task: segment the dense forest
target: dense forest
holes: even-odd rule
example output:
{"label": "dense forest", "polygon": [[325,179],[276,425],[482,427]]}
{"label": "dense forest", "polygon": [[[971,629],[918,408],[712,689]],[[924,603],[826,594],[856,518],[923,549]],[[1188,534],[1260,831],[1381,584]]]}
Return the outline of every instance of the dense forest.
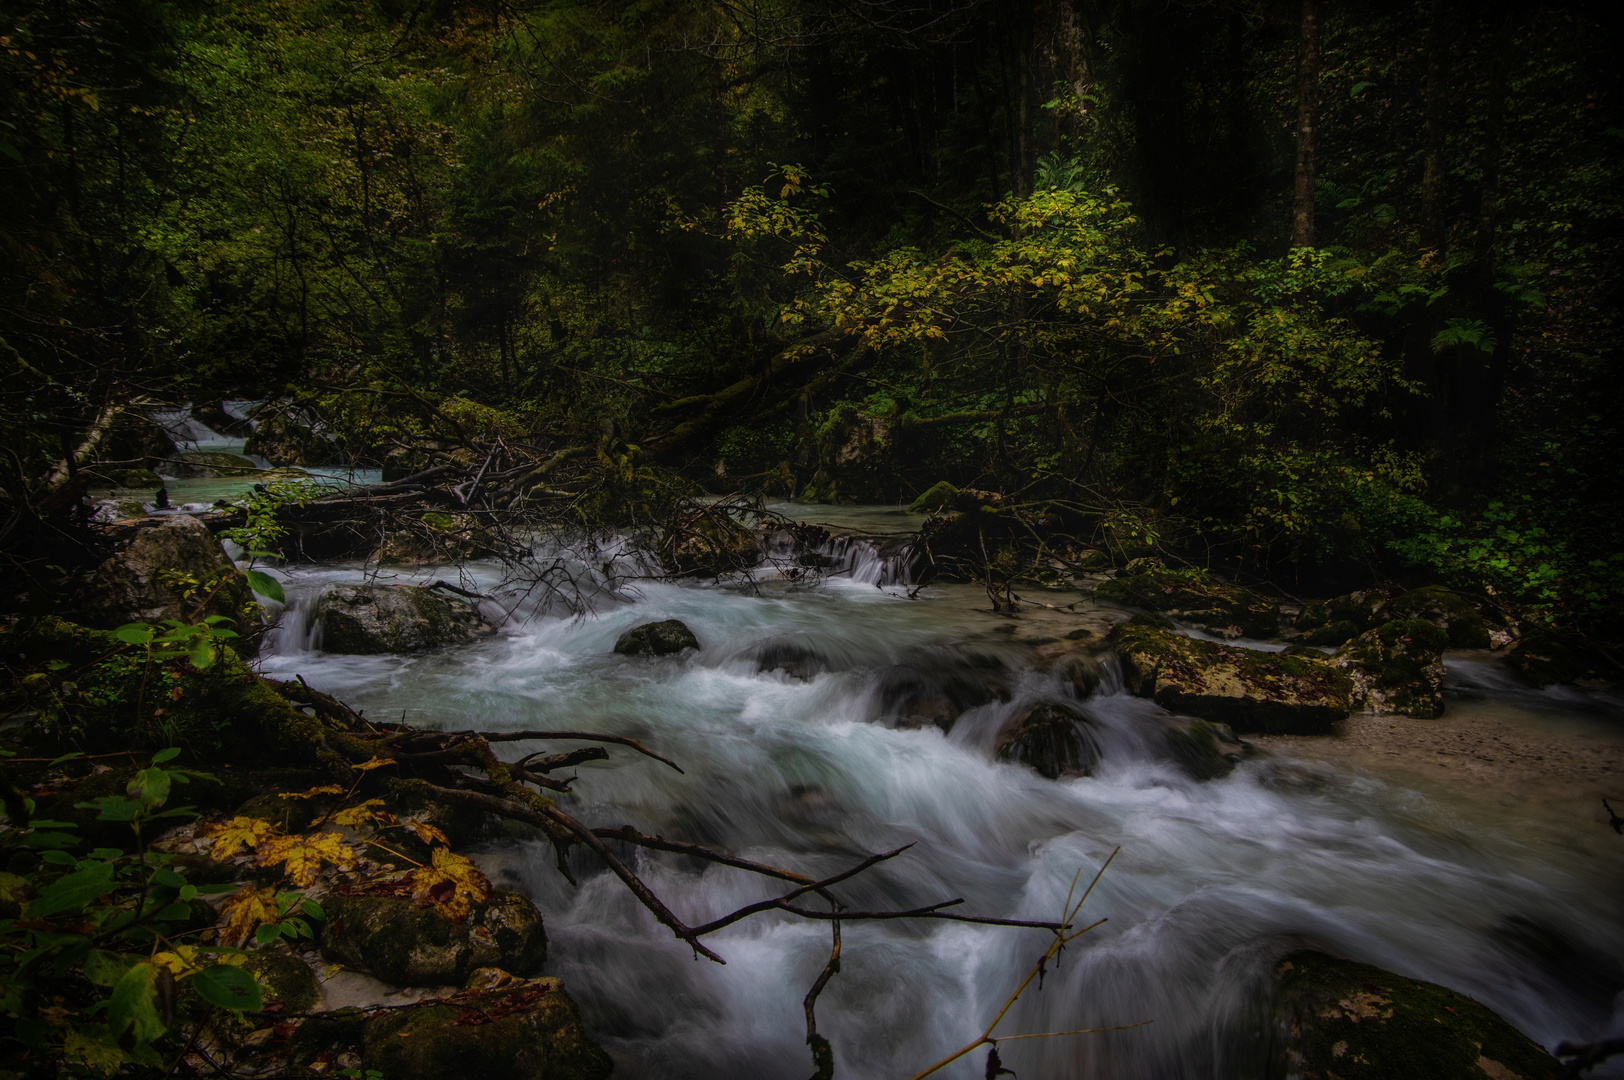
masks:
{"label": "dense forest", "polygon": [[1054,506],[1196,560],[1312,585],[1414,574],[1493,591],[1569,628],[1617,630],[1620,430],[1608,391],[1615,379],[1622,147],[1612,5],[1175,3],[1171,5],[887,0],[821,4],[101,3],[7,3],[3,118],[5,391],[9,557],[27,559],[38,536],[44,480],[112,403],[271,396],[326,424],[346,460],[375,465],[449,402],[520,440],[556,448],[589,444],[718,489],[906,504],[940,480]]}
{"label": "dense forest", "polygon": [[[1234,987],[1269,984],[1291,1060],[1438,1077],[1574,1076],[1617,1055],[1624,949],[1594,836],[1616,840],[1617,688],[1624,648],[1624,418],[1617,407],[1624,263],[1624,6],[1427,0],[0,0],[0,1077],[323,1075],[408,1080],[512,1071],[519,1080],[694,1076],[887,1075],[927,1075],[1126,1076],[1285,1076]],[[1436,766],[1477,736],[1442,726],[1446,696],[1501,748],[1433,789],[1527,808],[1527,832],[1369,793],[1389,757]],[[1085,900],[1159,945],[1131,963],[1059,955],[1105,921]],[[1325,1001],[1386,994],[1401,1019],[1348,1035]],[[759,914],[819,935],[772,954],[723,931]],[[804,595],[859,568],[892,609]],[[726,994],[688,971],[725,954],[745,969]],[[1251,899],[1168,930],[1225,884]],[[1165,790],[1184,798],[1148,827],[1131,815]],[[928,951],[922,926],[989,934]],[[939,1016],[905,1013],[900,971]],[[972,940],[973,976],[940,958]]]}

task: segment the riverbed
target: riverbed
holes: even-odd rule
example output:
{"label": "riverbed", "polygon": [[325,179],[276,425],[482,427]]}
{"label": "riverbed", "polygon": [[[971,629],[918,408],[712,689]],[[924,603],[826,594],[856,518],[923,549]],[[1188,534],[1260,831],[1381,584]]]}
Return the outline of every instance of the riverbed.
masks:
{"label": "riverbed", "polygon": [[[999,1026],[1004,1035],[1150,1023],[1130,1031],[1004,1043],[1003,1061],[1023,1077],[1197,1077],[1234,1075],[1252,1058],[1246,1018],[1272,960],[1304,944],[1456,988],[1497,1010],[1545,1046],[1624,1034],[1624,839],[1607,827],[1601,797],[1624,803],[1618,768],[1624,740],[1619,699],[1602,693],[1522,688],[1487,654],[1450,657],[1449,707],[1441,721],[1354,717],[1337,737],[1251,740],[1259,752],[1222,780],[1189,778],[1145,736],[1160,710],[1123,693],[1113,678],[1079,707],[1093,722],[1103,756],[1092,776],[1049,781],[1023,765],[994,761],[993,738],[1014,710],[1075,692],[1032,660],[1037,647],[1078,629],[1096,636],[1122,615],[1074,591],[1041,591],[1017,613],[996,612],[973,586],[908,589],[878,549],[908,522],[895,508],[777,507],[873,539],[848,541],[826,577],[792,580],[770,569],[730,583],[632,581],[599,590],[591,610],[571,616],[503,585],[499,566],[471,564],[462,581],[494,592],[486,611],[506,622],[497,637],[416,657],[326,655],[308,615],[322,588],[378,572],[358,565],[285,568],[290,608],[261,661],[267,675],[303,678],[379,718],[445,728],[590,730],[634,736],[682,765],[682,774],[632,753],[585,765],[565,807],[592,825],[627,824],[821,877],[905,843],[911,850],[840,887],[849,907],[900,908],[963,897],[963,912],[1017,919],[1055,919],[1079,873],[1085,882],[1120,848],[1083,915],[1108,921],[1074,944]],[[696,959],[638,906],[615,878],[577,860],[578,888],[558,874],[550,846],[513,834],[488,840],[479,858],[497,881],[529,892],[546,917],[556,973],[625,1077],[803,1077],[810,1072],[801,999],[829,956],[829,927],[762,914],[708,939],[727,966]],[[921,922],[846,924],[842,965],[817,1007],[843,1077],[907,1077],[978,1035],[1048,944],[1042,931]],[[758,877],[645,852],[639,870],[683,919],[693,924],[773,893]],[[898,726],[884,699],[900,670],[928,679],[994,672],[1007,698],[966,710],[949,729]],[[614,655],[615,638],[638,622],[681,618],[704,647],[662,660]],[[380,580],[408,582],[448,576],[445,569],[383,571]],[[980,1076],[981,1052],[943,1075]]]}

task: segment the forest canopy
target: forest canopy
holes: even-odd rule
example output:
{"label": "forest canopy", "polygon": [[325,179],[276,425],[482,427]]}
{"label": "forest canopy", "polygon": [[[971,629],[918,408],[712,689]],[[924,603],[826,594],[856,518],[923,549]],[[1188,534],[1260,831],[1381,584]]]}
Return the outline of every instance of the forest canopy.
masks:
{"label": "forest canopy", "polygon": [[1489,591],[1566,628],[1615,633],[1624,565],[1616,377],[1624,149],[1612,4],[1413,3],[874,0],[599,2],[4,0],[0,81],[0,351],[4,364],[4,549],[19,566],[40,558],[72,453],[112,410],[143,402],[267,398],[320,420],[352,464],[374,465],[435,415],[546,449],[597,446],[609,461],[652,464],[715,491],[906,503],[941,481],[1074,515],[1186,558],[1315,588],[1406,575]]}

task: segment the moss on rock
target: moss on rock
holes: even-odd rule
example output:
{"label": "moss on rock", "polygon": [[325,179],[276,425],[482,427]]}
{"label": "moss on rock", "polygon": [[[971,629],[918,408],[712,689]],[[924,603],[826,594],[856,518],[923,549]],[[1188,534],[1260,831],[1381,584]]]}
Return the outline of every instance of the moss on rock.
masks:
{"label": "moss on rock", "polygon": [[244,965],[268,992],[268,996],[282,1004],[284,1011],[291,1013],[305,1013],[314,1009],[321,997],[320,984],[315,974],[305,962],[285,951],[266,950],[250,953]]}
{"label": "moss on rock", "polygon": [[1393,591],[1387,586],[1381,585],[1348,593],[1325,601],[1317,601],[1307,604],[1294,621],[1298,630],[1307,632],[1338,622],[1352,623],[1355,635],[1377,625],[1384,620],[1380,613]]}
{"label": "moss on rock", "polygon": [[909,513],[928,513],[951,507],[959,495],[959,489],[946,481],[939,481],[916,498],[908,507]]}
{"label": "moss on rock", "polygon": [[1490,648],[1492,625],[1472,602],[1463,596],[1441,586],[1428,586],[1406,592],[1386,602],[1381,609],[1383,619],[1417,619],[1431,622],[1445,631],[1449,648],[1479,649]]}
{"label": "moss on rock", "polygon": [[679,620],[674,619],[642,624],[628,630],[618,638],[613,651],[618,654],[633,656],[646,653],[656,656],[670,655],[688,649],[701,649],[700,644],[691,630]]}
{"label": "moss on rock", "polygon": [[504,1005],[496,998],[487,1006],[445,1004],[379,1013],[366,1021],[363,1031],[363,1067],[380,1072],[390,1080],[442,1080],[449,1077],[501,1076],[507,1080],[605,1080],[613,1070],[611,1060],[587,1037],[574,1004],[557,979],[541,979],[509,992],[513,1000],[523,1006]]}
{"label": "moss on rock", "polygon": [[471,641],[495,632],[483,619],[476,605],[460,599],[441,596],[427,589],[403,585],[357,585],[336,587],[322,596],[318,609],[322,635],[322,647],[329,652],[362,655],[407,652]]}
{"label": "moss on rock", "polygon": [[329,895],[322,902],[327,916],[322,925],[321,946],[325,956],[398,985],[415,986],[460,984],[478,967],[499,967],[524,977],[538,973],[545,959],[547,943],[541,916],[529,899],[511,891],[497,890],[487,902],[476,904],[467,919],[453,924],[430,907],[420,906],[406,896]]}
{"label": "moss on rock", "polygon": [[1089,776],[1100,758],[1098,744],[1090,729],[1092,725],[1089,719],[1066,705],[1052,702],[1038,704],[1015,715],[998,734],[996,752],[998,759],[1024,763],[1049,779],[1057,779],[1063,776]]}
{"label": "moss on rock", "polygon": [[1282,655],[1192,639],[1177,633],[1159,619],[1141,616],[1115,626],[1107,640],[1121,661],[1129,689],[1138,696],[1150,698],[1169,710],[1224,724],[1242,732],[1317,734],[1330,732],[1334,723],[1349,716],[1352,685],[1348,677],[1326,662],[1307,657]]}
{"label": "moss on rock", "polygon": [[1151,565],[1146,568],[1130,567],[1131,572],[1101,584],[1095,591],[1096,598],[1162,613],[1221,637],[1273,637],[1278,633],[1279,605],[1244,588],[1222,584],[1203,571],[1193,570],[1173,571]]}
{"label": "moss on rock", "polygon": [[1247,748],[1228,725],[1189,717],[1170,717],[1162,727],[1163,753],[1186,773],[1198,780],[1212,780],[1228,775],[1247,754]]}
{"label": "moss on rock", "polygon": [[1376,967],[1342,960],[1314,952],[1296,952],[1276,965],[1275,1029],[1279,1034],[1274,1063],[1280,1074],[1315,1080],[1402,1080],[1413,1077],[1431,1080],[1555,1080],[1560,1063],[1503,1019],[1467,996],[1441,986],[1403,977]]}
{"label": "moss on rock", "polygon": [[1444,706],[1441,691],[1444,674],[1441,653],[1448,643],[1447,633],[1430,622],[1419,620],[1394,620],[1366,632],[1341,647],[1330,661],[1332,665],[1346,672],[1353,683],[1353,705],[1381,715],[1402,715],[1418,718],[1433,718],[1442,714]]}
{"label": "moss on rock", "polygon": [[755,566],[761,560],[761,544],[755,532],[718,514],[705,514],[679,532],[668,535],[660,550],[661,563],[668,574],[681,576],[716,577]]}

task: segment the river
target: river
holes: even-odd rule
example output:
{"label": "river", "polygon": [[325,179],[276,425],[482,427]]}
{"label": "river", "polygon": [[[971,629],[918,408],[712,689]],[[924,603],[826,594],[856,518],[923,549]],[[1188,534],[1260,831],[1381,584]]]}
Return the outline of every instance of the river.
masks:
{"label": "river", "polygon": [[[1052,781],[991,754],[1001,722],[1030,702],[1071,696],[1069,684],[1031,664],[1036,643],[1122,617],[1074,592],[1044,592],[1020,614],[993,613],[979,589],[940,585],[909,595],[870,541],[847,542],[832,574],[809,584],[768,571],[747,582],[626,583],[575,616],[500,591],[500,567],[475,563],[463,572],[512,611],[499,635],[469,646],[414,656],[359,657],[324,654],[307,617],[323,588],[365,576],[361,565],[284,567],[290,605],[260,664],[268,676],[304,679],[376,717],[438,727],[585,729],[634,736],[682,765],[682,774],[627,751],[585,766],[564,807],[592,825],[627,824],[819,876],[876,852],[915,845],[839,889],[848,906],[894,909],[962,896],[964,912],[1021,919],[1055,919],[1078,873],[1086,881],[1120,847],[1083,914],[1108,921],[1076,942],[999,1026],[1003,1035],[1151,1023],[1129,1031],[1003,1043],[1003,1062],[1023,1077],[1210,1077],[1243,1074],[1253,1051],[1245,1018],[1273,960],[1293,947],[1313,946],[1457,989],[1492,1007],[1545,1046],[1624,1034],[1624,840],[1596,820],[1590,797],[1617,773],[1482,775],[1383,749],[1379,738],[1258,740],[1261,751],[1226,778],[1200,783],[1161,758],[1147,734],[1161,710],[1107,682],[1080,706],[1097,731],[1102,759],[1092,776]],[[546,915],[551,973],[561,977],[624,1078],[803,1078],[810,1073],[801,1001],[829,954],[828,926],[761,914],[708,939],[727,966],[699,960],[653,921],[613,877],[578,859],[579,888],[557,874],[551,847],[511,833],[485,842],[478,858],[497,883],[526,890]],[[845,925],[843,964],[817,1011],[842,1077],[903,1079],[977,1036],[1048,944],[1042,931],[918,921]],[[1381,720],[1379,733],[1469,736],[1479,725],[1568,748],[1579,761],[1617,762],[1624,729],[1619,700],[1595,693],[1522,690],[1484,656],[1452,657],[1444,721]],[[643,852],[639,872],[692,924],[773,893],[759,877]],[[967,709],[950,730],[896,727],[885,701],[899,674],[943,684],[968,678],[1001,681],[1009,699]],[[704,647],[662,660],[613,655],[616,636],[638,622],[681,618]],[[895,508],[779,507],[880,539],[909,525]],[[940,1075],[982,1076],[984,1051]],[[446,571],[384,571],[382,580],[423,581]],[[761,671],[771,646],[800,662]]]}

